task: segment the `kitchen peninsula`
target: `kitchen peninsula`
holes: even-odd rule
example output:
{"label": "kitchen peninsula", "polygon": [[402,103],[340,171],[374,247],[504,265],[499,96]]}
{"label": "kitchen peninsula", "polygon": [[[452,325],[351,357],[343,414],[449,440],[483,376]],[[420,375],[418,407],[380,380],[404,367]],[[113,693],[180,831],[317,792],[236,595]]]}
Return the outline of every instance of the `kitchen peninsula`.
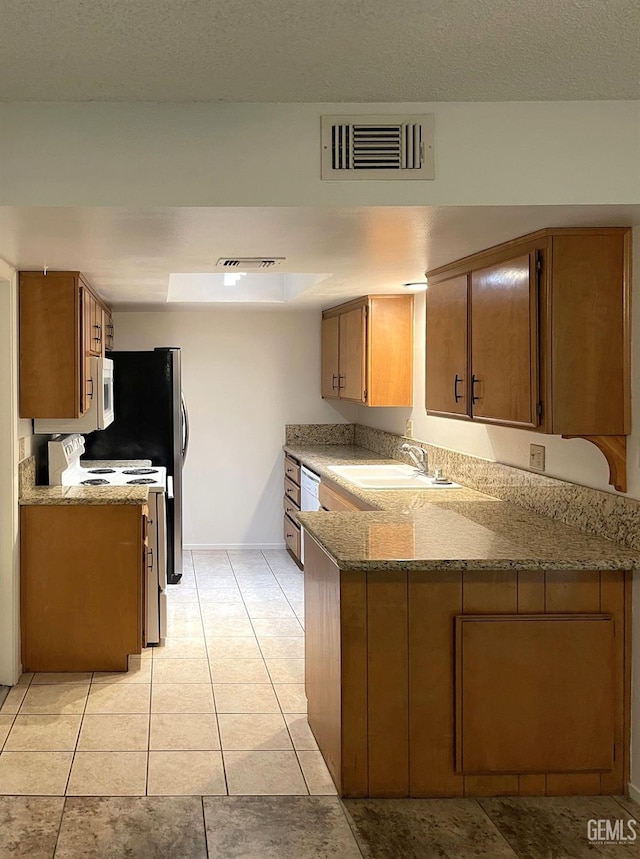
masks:
{"label": "kitchen peninsula", "polygon": [[631,571],[640,566],[639,553],[470,488],[364,491],[329,470],[332,465],[386,461],[381,455],[357,446],[286,444],[286,454],[319,474],[327,487],[369,510],[297,514],[305,532],[306,682],[310,724],[339,791],[342,796],[443,796],[618,794],[626,792],[629,763],[629,736]]}

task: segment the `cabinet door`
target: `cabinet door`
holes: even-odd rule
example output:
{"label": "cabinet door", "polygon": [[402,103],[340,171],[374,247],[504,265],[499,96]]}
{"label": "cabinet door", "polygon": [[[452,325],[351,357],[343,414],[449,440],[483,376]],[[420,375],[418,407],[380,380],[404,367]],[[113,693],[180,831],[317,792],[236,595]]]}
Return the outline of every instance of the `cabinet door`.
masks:
{"label": "cabinet door", "polygon": [[94,298],[93,303],[93,307],[91,340],[93,355],[104,357],[104,333],[103,308]]}
{"label": "cabinet door", "polygon": [[113,318],[111,312],[107,310],[104,310],[103,320],[104,326],[104,347],[107,352],[114,348],[114,329]]}
{"label": "cabinet door", "polygon": [[472,272],[471,278],[471,359],[472,363],[471,408],[472,416],[486,421],[524,426],[537,426],[538,376],[537,282],[534,252]]}
{"label": "cabinet door", "polygon": [[321,394],[323,398],[339,398],[340,394],[339,389],[339,315],[322,319],[321,366]]}
{"label": "cabinet door", "polygon": [[468,328],[468,276],[464,275],[429,286],[427,293],[426,336],[426,409],[430,412],[465,416],[469,414],[468,348],[467,332]]}
{"label": "cabinet door", "polygon": [[339,315],[339,321],[340,398],[366,403],[365,381],[366,335],[366,327],[365,307],[363,306]]}

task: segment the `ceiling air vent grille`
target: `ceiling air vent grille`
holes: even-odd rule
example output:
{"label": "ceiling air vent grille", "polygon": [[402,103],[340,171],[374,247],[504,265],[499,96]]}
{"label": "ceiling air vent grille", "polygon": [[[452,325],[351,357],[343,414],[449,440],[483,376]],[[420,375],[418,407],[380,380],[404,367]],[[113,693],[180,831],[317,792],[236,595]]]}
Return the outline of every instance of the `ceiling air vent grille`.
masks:
{"label": "ceiling air vent grille", "polygon": [[434,179],[433,134],[433,115],[414,116],[322,116],[322,179],[341,180],[378,180],[382,179],[405,180]]}
{"label": "ceiling air vent grille", "polygon": [[262,270],[270,270],[279,267],[285,260],[285,258],[273,257],[268,258],[248,257],[246,258],[237,257],[233,258],[221,258],[217,260],[216,266],[219,270],[228,271],[232,271],[249,270],[253,271]]}

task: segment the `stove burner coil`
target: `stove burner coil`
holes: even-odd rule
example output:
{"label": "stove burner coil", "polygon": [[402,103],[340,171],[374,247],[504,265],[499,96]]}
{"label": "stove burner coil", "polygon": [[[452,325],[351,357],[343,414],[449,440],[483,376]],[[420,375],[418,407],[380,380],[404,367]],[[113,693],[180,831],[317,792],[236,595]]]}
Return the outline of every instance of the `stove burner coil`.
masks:
{"label": "stove burner coil", "polygon": [[93,478],[95,479],[90,479],[82,481],[80,485],[96,486],[105,485],[109,485],[109,481],[105,479],[97,478]]}
{"label": "stove burner coil", "polygon": [[126,482],[129,484],[134,484],[138,485],[145,484],[153,484],[157,482],[151,478],[139,478],[132,480]]}
{"label": "stove burner coil", "polygon": [[130,469],[123,470],[122,474],[129,475],[141,475],[154,474],[158,472],[158,470],[154,468],[136,468]]}
{"label": "stove burner coil", "polygon": [[110,474],[115,473],[116,470],[113,468],[97,468],[91,469],[89,471],[90,474]]}

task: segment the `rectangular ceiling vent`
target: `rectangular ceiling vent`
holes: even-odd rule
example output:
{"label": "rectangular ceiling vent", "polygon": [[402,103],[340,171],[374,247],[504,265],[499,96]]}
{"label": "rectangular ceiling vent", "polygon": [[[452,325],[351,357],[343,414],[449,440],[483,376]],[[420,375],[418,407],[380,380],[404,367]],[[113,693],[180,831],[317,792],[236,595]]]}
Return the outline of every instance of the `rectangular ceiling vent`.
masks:
{"label": "rectangular ceiling vent", "polygon": [[434,178],[434,115],[407,115],[399,116],[387,115],[383,116],[322,116],[321,121],[322,180],[421,180]]}
{"label": "rectangular ceiling vent", "polygon": [[248,257],[244,258],[240,257],[222,258],[218,259],[216,266],[218,270],[227,271],[241,271],[245,270],[249,271],[268,270],[272,270],[280,266],[285,260],[285,258],[273,257]]}

